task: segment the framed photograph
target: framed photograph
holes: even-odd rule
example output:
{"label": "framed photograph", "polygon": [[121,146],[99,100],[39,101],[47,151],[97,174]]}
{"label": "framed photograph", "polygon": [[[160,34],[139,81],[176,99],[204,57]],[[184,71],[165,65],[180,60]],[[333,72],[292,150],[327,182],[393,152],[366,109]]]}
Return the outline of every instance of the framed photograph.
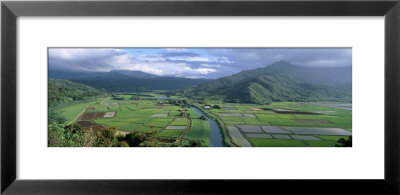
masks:
{"label": "framed photograph", "polygon": [[110,194],[177,193],[216,194],[254,193],[267,188],[283,194],[302,193],[318,194],[328,189],[331,194],[350,194],[364,192],[390,194],[399,194],[399,135],[398,131],[399,45],[400,6],[397,0],[381,1],[266,1],[2,1],[1,6],[1,87],[1,192],[7,194],[35,193],[44,194],[75,194],[99,193]]}

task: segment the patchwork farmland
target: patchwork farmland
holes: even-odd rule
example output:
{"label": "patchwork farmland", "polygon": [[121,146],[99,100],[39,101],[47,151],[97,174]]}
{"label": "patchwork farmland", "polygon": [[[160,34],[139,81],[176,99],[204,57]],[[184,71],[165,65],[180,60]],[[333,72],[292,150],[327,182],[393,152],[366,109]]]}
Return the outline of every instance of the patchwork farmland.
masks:
{"label": "patchwork farmland", "polygon": [[[194,102],[180,106],[172,103],[166,98],[151,98],[162,96],[158,94],[148,97],[133,100],[132,95],[120,94],[99,99],[85,103],[74,104],[59,110],[69,120],[64,124],[78,124],[84,129],[96,130],[108,127],[116,128],[116,136],[125,136],[130,133],[138,132],[155,134],[153,140],[160,146],[190,146],[194,144],[198,146],[209,146],[213,144],[209,134],[216,131],[223,137],[221,141],[224,146],[245,147],[334,147],[339,139],[348,139],[352,134],[351,110],[334,107],[332,103],[327,106],[311,103],[274,103],[268,105],[224,103],[217,108],[212,106],[206,110],[204,104]],[[193,108],[198,107],[198,111],[204,113],[208,120],[202,118]],[[216,121],[219,125],[210,127],[209,120]]]}
{"label": "patchwork farmland", "polygon": [[352,134],[352,113],[348,106],[344,109],[338,107],[336,108],[334,103],[328,103],[329,107],[325,106],[321,103],[317,105],[314,103],[301,103],[283,102],[281,103],[273,103],[267,106],[263,105],[245,104],[239,104],[231,103],[222,105],[222,109],[212,109],[203,111],[220,119],[224,124],[226,132],[232,145],[243,147],[247,147],[251,146],[256,147],[334,147],[339,139],[348,139]]}

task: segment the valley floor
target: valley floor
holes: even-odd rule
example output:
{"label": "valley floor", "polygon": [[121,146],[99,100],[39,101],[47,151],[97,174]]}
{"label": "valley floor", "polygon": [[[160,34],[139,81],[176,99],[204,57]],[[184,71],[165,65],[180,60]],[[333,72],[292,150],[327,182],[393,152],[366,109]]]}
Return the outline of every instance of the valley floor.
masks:
{"label": "valley floor", "polygon": [[[84,129],[90,129],[94,130],[106,127],[114,127],[118,129],[117,134],[124,136],[131,132],[155,132],[154,140],[161,146],[210,146],[210,135],[219,130],[224,146],[251,147],[331,147],[335,146],[340,138],[347,138],[352,135],[352,115],[351,104],[346,104],[345,110],[336,103],[296,103],[292,102],[274,103],[267,105],[231,103],[210,103],[209,107],[195,102],[191,103],[194,107],[178,105],[172,102],[165,96],[154,93],[135,95],[136,99],[130,94],[122,94],[112,97],[99,98],[89,102],[73,104],[58,110],[67,120],[66,124],[78,124]],[[209,125],[210,120],[215,121],[217,125]],[[205,115],[201,117],[202,113],[196,112],[195,107]]]}

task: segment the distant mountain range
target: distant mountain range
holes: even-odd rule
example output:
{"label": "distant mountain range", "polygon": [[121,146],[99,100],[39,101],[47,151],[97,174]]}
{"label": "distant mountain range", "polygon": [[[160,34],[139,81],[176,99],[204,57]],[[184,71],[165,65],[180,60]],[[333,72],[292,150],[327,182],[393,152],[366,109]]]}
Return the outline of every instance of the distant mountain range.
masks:
{"label": "distant mountain range", "polygon": [[285,61],[281,61],[265,67],[240,72],[230,76],[224,77],[188,88],[172,91],[171,94],[180,95],[195,99],[203,98],[212,99],[222,99],[228,102],[255,103],[266,103],[284,101],[351,101],[352,89],[351,79],[352,71],[351,67],[329,68],[314,68],[297,66]]}
{"label": "distant mountain range", "polygon": [[108,72],[94,72],[90,73],[74,72],[50,71],[49,78],[65,79],[90,86],[99,89],[103,89],[110,92],[130,92],[150,90],[169,90],[169,95],[179,95],[188,97],[192,99],[220,99],[227,102],[256,103],[267,104],[271,102],[288,101],[351,101],[352,93],[352,70],[351,66],[347,67],[323,68],[317,68],[297,66],[288,62],[280,61],[264,67],[250,70],[242,71],[236,74],[213,80],[205,79],[195,79],[175,77],[164,77],[138,71],[116,70]]}
{"label": "distant mountain range", "polygon": [[139,71],[119,70],[114,70],[109,72],[77,72],[55,71],[49,71],[49,78],[64,79],[84,84],[100,89],[104,89],[111,92],[128,92],[150,90],[167,90],[183,88],[195,85],[209,81],[208,79],[197,79],[174,77],[168,77],[155,75]]}

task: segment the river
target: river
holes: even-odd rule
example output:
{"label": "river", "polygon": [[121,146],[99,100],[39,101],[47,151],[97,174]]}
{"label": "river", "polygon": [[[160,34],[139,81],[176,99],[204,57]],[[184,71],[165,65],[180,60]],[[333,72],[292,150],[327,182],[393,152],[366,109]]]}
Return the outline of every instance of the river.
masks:
{"label": "river", "polygon": [[221,130],[216,122],[205,115],[202,111],[195,107],[192,107],[198,115],[203,116],[208,120],[210,129],[210,147],[224,147],[222,133],[221,135]]}

